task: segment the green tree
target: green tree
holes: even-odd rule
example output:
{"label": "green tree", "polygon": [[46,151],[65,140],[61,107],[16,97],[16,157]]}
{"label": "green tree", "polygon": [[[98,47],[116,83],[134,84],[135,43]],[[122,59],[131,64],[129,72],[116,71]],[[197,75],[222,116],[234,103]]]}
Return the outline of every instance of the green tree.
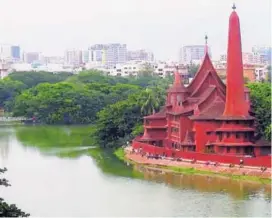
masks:
{"label": "green tree", "polygon": [[247,84],[247,86],[250,90],[250,96],[253,110],[254,110],[255,115],[257,122],[257,132],[261,135],[266,137],[266,139],[270,140],[271,138],[271,127],[271,87],[270,83],[249,83],[251,84]]}
{"label": "green tree", "polygon": [[120,101],[114,104],[110,105],[106,107],[98,113],[97,128],[95,135],[97,136],[100,143],[99,144],[105,147],[122,146],[122,143],[130,137],[133,130],[134,126],[142,120],[140,111],[140,107],[136,103],[126,100],[124,101]]}
{"label": "green tree", "polygon": [[156,110],[158,110],[160,105],[159,104],[159,99],[157,93],[155,93],[152,89],[148,88],[146,88],[146,89],[142,94],[138,100],[138,102],[141,106],[141,111],[143,115],[148,115],[156,112]]}
{"label": "green tree", "polygon": [[27,88],[30,88],[35,86],[41,83],[55,83],[60,82],[65,80],[73,74],[69,73],[63,72],[58,73],[46,72],[41,71],[37,72],[33,71],[24,71],[22,72],[14,72],[10,74],[9,75],[8,77],[12,80],[19,81],[26,85]]}
{"label": "green tree", "polygon": [[20,95],[16,97],[14,109],[14,116],[22,116],[31,117],[35,116],[39,122],[50,124],[60,124],[65,123],[78,124],[89,123],[93,122],[96,118],[96,113],[100,110],[105,106],[105,95],[100,92],[87,90],[86,87],[80,87],[80,88],[73,84],[64,82],[54,84],[44,83],[25,91]]}
{"label": "green tree", "polygon": [[[24,212],[20,209],[14,204],[9,205],[9,204],[4,201],[4,199],[0,198],[0,217],[27,217],[31,214],[28,214]],[[10,186],[9,181],[4,178],[0,178],[0,186]],[[8,170],[6,168],[2,169],[0,167],[0,174],[1,174]]]}
{"label": "green tree", "polygon": [[267,79],[266,80],[271,83],[271,65],[267,66]]}
{"label": "green tree", "polygon": [[12,80],[8,77],[7,77],[2,80],[0,80],[0,107],[4,108],[7,111],[11,111],[14,99],[22,90],[26,88],[26,87],[22,82],[18,81],[14,81]]}

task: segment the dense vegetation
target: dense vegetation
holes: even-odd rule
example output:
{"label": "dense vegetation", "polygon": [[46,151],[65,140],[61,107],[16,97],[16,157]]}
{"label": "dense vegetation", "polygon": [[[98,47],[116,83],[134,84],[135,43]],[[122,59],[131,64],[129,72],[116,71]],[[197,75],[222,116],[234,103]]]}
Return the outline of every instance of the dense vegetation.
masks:
{"label": "dense vegetation", "polygon": [[158,111],[165,101],[165,91],[172,81],[172,78],[162,79],[151,74],[147,67],[138,78],[128,77],[130,78],[105,76],[100,71],[84,71],[76,75],[61,75],[44,72],[16,72],[11,74],[6,78],[0,82],[1,92],[0,96],[3,108],[14,116],[22,116],[35,119],[36,123],[47,124],[96,124],[97,131],[95,135],[100,144],[109,144],[114,141],[138,134],[142,131],[142,116]]}
{"label": "dense vegetation", "polygon": [[265,136],[266,139],[271,140],[271,84],[269,83],[250,83],[246,85],[250,90],[250,94],[253,111],[254,111],[257,122],[257,131],[260,135]]}
{"label": "dense vegetation", "polygon": [[[158,111],[165,101],[165,92],[170,83],[172,78],[168,78],[162,79],[153,75],[147,66],[138,78],[128,77],[116,77],[106,76],[98,71],[85,71],[81,72],[77,75],[63,74],[55,74],[44,72],[19,72],[13,73],[3,80],[0,81],[0,95],[1,105],[6,111],[11,113],[15,116],[24,116],[30,118],[35,118],[36,122],[43,124],[95,124],[94,136],[97,140],[98,144],[109,147],[115,146],[123,143],[143,131],[142,122],[142,117],[148,114]],[[270,109],[271,103],[271,92],[269,83],[254,83],[248,85],[251,91],[252,104],[259,125],[257,131],[268,139],[271,139],[271,114]],[[196,72],[197,66],[191,66],[190,71],[192,75]]]}
{"label": "dense vegetation", "polygon": [[[0,217],[27,217],[30,215],[24,212],[20,209],[14,204],[9,205],[9,204],[4,201],[4,199],[0,198]],[[0,186],[10,186],[9,181],[4,178],[0,178]],[[2,169],[0,167],[0,174],[4,173],[7,169],[6,168]]]}

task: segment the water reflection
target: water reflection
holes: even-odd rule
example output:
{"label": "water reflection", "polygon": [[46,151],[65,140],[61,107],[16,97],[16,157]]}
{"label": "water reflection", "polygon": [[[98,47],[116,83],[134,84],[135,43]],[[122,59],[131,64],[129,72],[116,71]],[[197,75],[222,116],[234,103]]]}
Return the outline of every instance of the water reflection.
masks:
{"label": "water reflection", "polygon": [[[225,178],[196,175],[183,175],[153,170],[140,166],[134,166],[125,164],[114,157],[111,152],[101,152],[93,147],[89,134],[91,127],[85,126],[58,127],[41,126],[37,127],[29,127],[3,128],[0,135],[0,167],[6,166],[8,170],[6,176],[13,185],[2,196],[10,202],[14,202],[34,216],[151,216],[202,216],[270,216],[271,186],[264,185],[243,181],[238,181]],[[91,154],[95,158],[90,158]]]}
{"label": "water reflection", "polygon": [[[104,173],[128,177],[143,178],[150,181],[154,181],[171,185],[178,188],[191,189],[197,190],[201,192],[228,193],[235,199],[249,199],[250,197],[264,193],[266,200],[271,201],[271,186],[254,182],[234,180],[226,177],[214,177],[206,175],[195,175],[170,173],[156,169],[147,168],[139,165],[131,166],[118,160],[113,156],[111,151],[106,151],[94,156],[99,167]],[[28,148],[36,148],[41,151],[43,155],[50,155],[62,158],[78,158],[83,155],[89,155],[94,149],[92,142],[89,136],[92,126],[41,126],[37,127],[17,127],[15,132],[17,138],[22,144]],[[0,143],[4,143],[5,146],[2,145],[1,152],[6,154],[9,148],[9,138],[14,131],[11,129],[7,129],[6,133],[0,135]]]}
{"label": "water reflection", "polygon": [[11,135],[13,131],[13,129],[11,128],[6,128],[2,126],[0,128],[0,155],[2,160],[6,160],[8,158],[10,146],[11,139]]}
{"label": "water reflection", "polygon": [[271,186],[267,184],[262,184],[255,182],[248,181],[236,180],[230,178],[217,176],[216,177],[207,175],[187,174],[179,174],[170,172],[166,172],[159,169],[149,168],[139,165],[135,165],[136,169],[144,174],[144,179],[154,181],[161,183],[166,183],[175,186],[179,188],[188,189],[193,189],[197,190],[201,192],[212,192],[216,193],[220,192],[229,193],[234,199],[238,200],[245,199],[265,193],[265,198],[269,203],[271,200]]}

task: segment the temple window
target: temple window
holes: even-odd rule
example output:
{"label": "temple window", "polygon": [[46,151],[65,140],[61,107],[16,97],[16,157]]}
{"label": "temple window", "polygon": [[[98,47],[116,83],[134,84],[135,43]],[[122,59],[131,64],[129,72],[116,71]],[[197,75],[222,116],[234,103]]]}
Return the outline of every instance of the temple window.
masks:
{"label": "temple window", "polygon": [[230,153],[230,147],[227,147],[227,153]]}
{"label": "temple window", "polygon": [[226,135],[227,135],[227,139],[228,138],[230,137],[230,133],[228,131]]}
{"label": "temple window", "polygon": [[177,98],[178,105],[181,105],[181,99],[182,101],[181,96],[182,95],[178,95]]}
{"label": "temple window", "polygon": [[157,144],[158,147],[163,147],[163,142],[162,141],[158,141]]}
{"label": "temple window", "polygon": [[241,122],[237,121],[236,120],[236,124],[239,124]]}
{"label": "temple window", "polygon": [[219,136],[219,140],[222,141],[222,133],[220,131]]}
{"label": "temple window", "polygon": [[226,124],[229,124],[231,122],[228,120],[227,119]]}
{"label": "temple window", "polygon": [[205,133],[208,135],[211,135],[212,132],[209,131]]}
{"label": "temple window", "polygon": [[240,147],[236,147],[236,153],[240,153]]}
{"label": "temple window", "polygon": [[238,133],[236,133],[236,138],[240,138],[240,134]]}
{"label": "temple window", "polygon": [[248,133],[246,131],[244,136],[246,140],[248,137]]}

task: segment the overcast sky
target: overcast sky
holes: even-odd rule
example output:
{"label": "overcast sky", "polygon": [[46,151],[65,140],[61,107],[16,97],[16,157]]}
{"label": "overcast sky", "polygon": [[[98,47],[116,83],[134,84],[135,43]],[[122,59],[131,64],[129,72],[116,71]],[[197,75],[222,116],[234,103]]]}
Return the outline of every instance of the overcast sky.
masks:
{"label": "overcast sky", "polygon": [[[180,46],[190,44],[203,44],[205,33],[209,37],[208,42],[211,47],[212,53],[215,58],[226,51],[228,26],[228,20],[234,0],[0,0],[0,43],[18,44],[26,51],[39,51],[47,55],[63,55],[65,49],[76,48],[84,49],[95,43],[110,43],[115,42],[126,43],[129,49],[138,49],[143,48],[152,50],[157,59],[177,59]],[[243,51],[250,51],[253,45],[271,45],[271,0],[235,0],[237,13],[240,17]]]}

